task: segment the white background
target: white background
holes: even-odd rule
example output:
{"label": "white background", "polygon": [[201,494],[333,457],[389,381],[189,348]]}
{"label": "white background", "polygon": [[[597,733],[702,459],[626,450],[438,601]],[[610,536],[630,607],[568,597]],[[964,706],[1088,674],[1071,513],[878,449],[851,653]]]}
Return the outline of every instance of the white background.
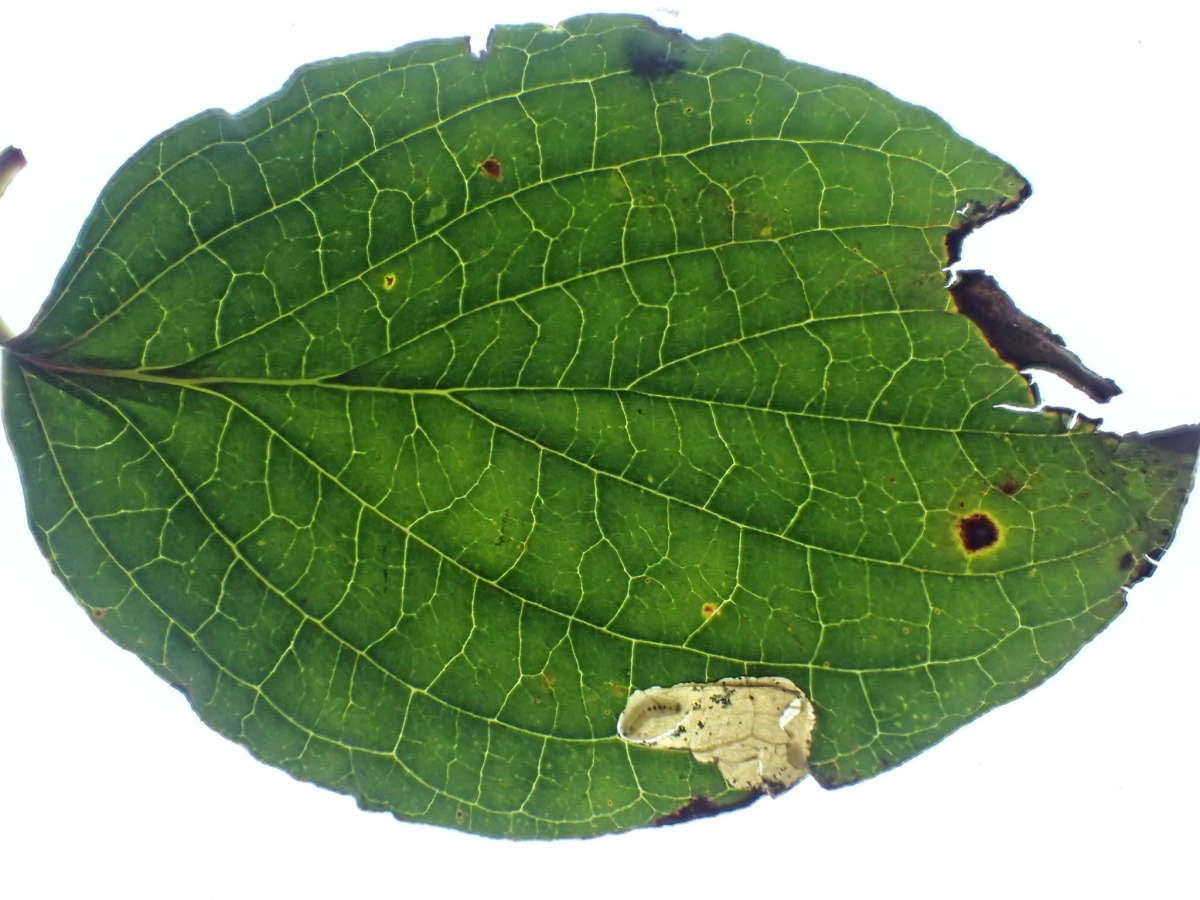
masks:
{"label": "white background", "polygon": [[[0,830],[0,894],[9,897],[378,897],[437,894],[454,897],[752,895],[761,890],[795,897],[1195,897],[1198,810],[1196,664],[1200,625],[1200,502],[1195,500],[1158,575],[1137,587],[1125,613],[1046,686],[970,725],[894,772],[842,791],[825,792],[809,781],[779,799],[715,819],[596,840],[542,844],[493,841],[359,811],[350,799],[291,780],[203,727],[179,694],[101,636],[49,573],[27,531],[13,464],[0,452]],[[1114,431],[1149,430],[1199,420],[1195,251],[1198,232],[1195,23],[1182,21],[1184,4],[1141,2],[1107,13],[1107,4],[1001,3],[790,4],[673,2],[670,9],[632,2],[609,9],[644,12],[699,37],[739,31],[798,59],[863,76],[946,117],[961,132],[1014,164],[1036,187],[1027,206],[967,239],[964,265],[988,268],[1026,311],[1060,331],[1084,360],[1127,391],[1101,411]],[[236,111],[277,88],[294,67],[310,60],[467,33],[477,48],[495,22],[547,21],[605,8],[599,2],[375,3],[330,0],[281,4],[209,1],[204,3],[27,3],[6,12],[0,70],[0,143],[22,146],[30,161],[0,202],[0,314],[16,332],[27,326],[101,186],[121,162],[157,132],[210,105]],[[1047,402],[1101,412],[1072,390],[1040,376]]]}

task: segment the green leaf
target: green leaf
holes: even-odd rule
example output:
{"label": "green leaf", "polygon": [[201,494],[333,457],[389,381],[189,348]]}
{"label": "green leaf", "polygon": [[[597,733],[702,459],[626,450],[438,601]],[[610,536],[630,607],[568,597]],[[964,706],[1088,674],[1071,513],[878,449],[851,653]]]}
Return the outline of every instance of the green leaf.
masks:
{"label": "green leaf", "polygon": [[307,66],[282,91],[239,115],[205,112],[152,140],[107,185],[34,326],[6,346],[5,423],[25,483],[31,528],[59,576],[104,631],[185,692],[204,721],[273,764],[403,817],[511,837],[592,835],[747,802],[710,764],[618,741],[615,722],[632,690],[743,675],[791,678],[818,711],[810,767],[824,786],[852,783],[905,760],[975,716],[1041,682],[1122,609],[1125,591],[1168,545],[1193,475],[1195,432],[1120,439],[1057,411],[1030,412],[1032,389],[946,291],[944,270],[968,230],[1021,202],[1029,187],[1012,168],[957,136],[938,118],[858,80],[793,63],[736,36],[698,42],[632,17],[586,16],[560,25],[498,28],[480,60],[452,39]]}

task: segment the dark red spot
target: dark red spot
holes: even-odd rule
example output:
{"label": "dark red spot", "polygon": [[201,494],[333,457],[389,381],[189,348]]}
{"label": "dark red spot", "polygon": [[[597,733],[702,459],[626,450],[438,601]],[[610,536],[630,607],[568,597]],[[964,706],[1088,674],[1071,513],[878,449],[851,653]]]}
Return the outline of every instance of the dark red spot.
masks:
{"label": "dark red spot", "polygon": [[999,490],[1006,495],[1013,495],[1020,490],[1021,485],[1012,478],[1007,478],[998,485]]}
{"label": "dark red spot", "polygon": [[388,274],[384,276],[383,282],[385,289],[389,290],[394,287],[396,282],[396,278],[393,274]]}
{"label": "dark red spot", "polygon": [[97,619],[102,619],[106,614],[106,610],[98,608],[92,610],[92,615]]}
{"label": "dark red spot", "polygon": [[985,549],[995,544],[999,538],[999,528],[991,518],[983,513],[976,513],[960,518],[958,522],[958,532],[964,549],[969,553],[974,553]]}
{"label": "dark red spot", "polygon": [[1132,567],[1134,559],[1132,553],[1126,552],[1119,558],[1118,565],[1121,570],[1127,570]]}
{"label": "dark red spot", "polygon": [[480,167],[484,174],[495,180],[501,180],[502,176],[502,167],[500,161],[493,157],[490,157],[481,163]]}
{"label": "dark red spot", "polygon": [[716,606],[711,603],[705,603],[702,607],[702,612],[706,617],[710,617],[715,614],[716,610]]}

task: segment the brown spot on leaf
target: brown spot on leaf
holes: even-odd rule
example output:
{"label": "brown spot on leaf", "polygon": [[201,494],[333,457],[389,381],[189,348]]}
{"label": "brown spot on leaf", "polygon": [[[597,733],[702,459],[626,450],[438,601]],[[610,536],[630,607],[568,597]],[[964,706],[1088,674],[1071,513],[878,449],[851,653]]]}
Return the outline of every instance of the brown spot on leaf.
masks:
{"label": "brown spot on leaf", "polygon": [[1132,552],[1126,552],[1118,559],[1118,567],[1122,570],[1127,570],[1131,568],[1133,564],[1134,558]]}
{"label": "brown spot on leaf", "polygon": [[1104,402],[1121,393],[1121,389],[1110,379],[1104,378],[1086,367],[1076,355],[1068,350],[1063,339],[1040,322],[1023,313],[992,277],[979,270],[959,271],[955,281],[949,288],[960,312],[972,320],[999,356],[1019,370],[1037,368],[1055,373],[1099,403]]}
{"label": "brown spot on leaf", "polygon": [[391,273],[386,273],[383,278],[383,288],[389,291],[393,289],[396,283],[396,276]]}
{"label": "brown spot on leaf", "polygon": [[480,164],[480,168],[484,174],[493,179],[498,181],[502,179],[502,167],[500,161],[493,157],[489,157]]}
{"label": "brown spot on leaf", "polygon": [[972,554],[986,549],[994,545],[999,539],[1000,534],[999,527],[993,519],[984,513],[974,513],[963,517],[958,520],[958,532],[963,547],[967,553]]}
{"label": "brown spot on leaf", "polygon": [[716,613],[717,609],[716,605],[712,603],[705,603],[702,607],[702,612],[705,617],[711,617]]}
{"label": "brown spot on leaf", "polygon": [[1019,483],[1012,478],[1007,478],[998,485],[998,489],[1003,493],[1010,496],[1014,495],[1020,490],[1021,486]]}
{"label": "brown spot on leaf", "polygon": [[93,617],[98,620],[104,618],[106,614],[106,610],[101,608],[94,608],[92,612]]}

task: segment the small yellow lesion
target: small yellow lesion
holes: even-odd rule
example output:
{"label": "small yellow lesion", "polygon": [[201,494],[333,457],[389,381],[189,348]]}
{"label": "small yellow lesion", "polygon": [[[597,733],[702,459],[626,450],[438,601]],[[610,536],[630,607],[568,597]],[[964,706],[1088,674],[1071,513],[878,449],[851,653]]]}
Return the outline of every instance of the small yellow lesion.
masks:
{"label": "small yellow lesion", "polygon": [[715,603],[707,602],[702,605],[701,609],[702,615],[706,618],[710,618],[716,614],[719,608]]}
{"label": "small yellow lesion", "polygon": [[383,275],[382,284],[384,290],[389,291],[395,287],[397,279],[393,273],[387,273]]}

